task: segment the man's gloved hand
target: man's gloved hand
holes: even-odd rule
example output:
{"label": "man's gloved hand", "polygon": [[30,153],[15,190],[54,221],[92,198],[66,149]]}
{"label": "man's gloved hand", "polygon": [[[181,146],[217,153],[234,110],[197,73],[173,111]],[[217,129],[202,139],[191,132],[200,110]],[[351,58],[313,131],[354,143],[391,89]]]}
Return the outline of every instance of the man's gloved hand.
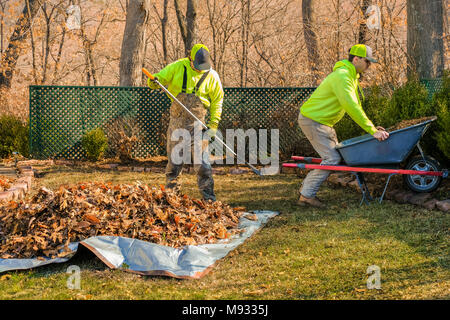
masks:
{"label": "man's gloved hand", "polygon": [[212,138],[216,136],[217,130],[217,126],[215,125],[210,124],[208,127],[209,128],[206,132],[209,137]]}
{"label": "man's gloved hand", "polygon": [[159,88],[158,84],[154,81],[159,79],[156,77],[155,76],[154,80],[153,80],[149,78],[148,78],[147,82],[148,86],[152,89],[156,89]]}

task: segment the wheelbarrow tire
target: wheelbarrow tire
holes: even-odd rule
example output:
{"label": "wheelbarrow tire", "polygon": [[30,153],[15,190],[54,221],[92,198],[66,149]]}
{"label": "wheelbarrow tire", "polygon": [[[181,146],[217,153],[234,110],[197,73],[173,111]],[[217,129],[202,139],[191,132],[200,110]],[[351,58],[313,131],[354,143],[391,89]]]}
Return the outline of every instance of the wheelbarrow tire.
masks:
{"label": "wheelbarrow tire", "polygon": [[[403,179],[406,185],[413,191],[421,193],[426,193],[431,192],[437,189],[441,183],[443,177],[439,176],[431,176],[409,175],[403,175]],[[425,159],[420,155],[412,158],[408,163],[405,170],[439,171],[443,170],[442,169],[440,163],[435,159],[429,156],[425,156]]]}

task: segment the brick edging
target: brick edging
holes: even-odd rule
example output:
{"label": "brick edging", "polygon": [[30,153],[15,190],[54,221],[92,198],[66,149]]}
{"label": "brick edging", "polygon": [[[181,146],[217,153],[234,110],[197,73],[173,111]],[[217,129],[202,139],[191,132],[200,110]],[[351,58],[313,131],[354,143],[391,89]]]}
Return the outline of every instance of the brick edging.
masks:
{"label": "brick edging", "polygon": [[34,176],[34,172],[31,166],[21,166],[19,165],[16,170],[19,172],[18,178],[14,181],[9,189],[0,193],[0,203],[4,201],[19,200],[23,199],[26,195],[31,189],[32,184],[32,180]]}

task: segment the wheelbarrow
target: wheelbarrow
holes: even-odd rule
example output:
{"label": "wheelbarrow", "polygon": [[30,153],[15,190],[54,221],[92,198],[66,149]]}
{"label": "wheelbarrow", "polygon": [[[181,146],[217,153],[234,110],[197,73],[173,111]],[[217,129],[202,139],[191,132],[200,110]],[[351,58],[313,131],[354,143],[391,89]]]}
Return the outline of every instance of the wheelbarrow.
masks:
{"label": "wheelbarrow", "polygon": [[[448,178],[448,170],[442,168],[438,161],[431,157],[424,154],[419,142],[431,123],[438,118],[434,117],[426,121],[401,129],[390,132],[387,140],[379,141],[369,134],[346,140],[338,144],[336,147],[346,165],[321,165],[322,159],[298,156],[292,156],[293,160],[307,162],[305,163],[284,163],[283,167],[296,167],[304,169],[318,169],[323,170],[351,172],[355,175],[362,194],[361,204],[373,199],[367,187],[364,177],[364,173],[381,173],[389,175],[379,202],[381,203],[386,192],[391,177],[402,173],[405,184],[413,191],[421,193],[431,192],[437,189],[444,178]],[[410,156],[416,146],[419,151],[420,155]]]}

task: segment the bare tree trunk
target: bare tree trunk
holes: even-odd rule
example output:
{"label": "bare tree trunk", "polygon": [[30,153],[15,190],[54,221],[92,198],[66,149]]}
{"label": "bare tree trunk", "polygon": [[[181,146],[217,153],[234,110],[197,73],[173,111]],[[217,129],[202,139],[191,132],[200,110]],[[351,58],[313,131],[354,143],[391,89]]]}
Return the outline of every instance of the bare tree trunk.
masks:
{"label": "bare tree trunk", "polygon": [[168,62],[167,40],[167,33],[168,13],[167,9],[168,7],[168,1],[170,0],[164,0],[163,5],[163,13],[162,18],[159,14],[156,8],[155,4],[153,4],[154,10],[156,13],[161,24],[162,38],[163,58],[163,63],[165,66]]}
{"label": "bare tree trunk", "polygon": [[164,0],[163,9],[163,18],[161,19],[162,35],[163,56],[163,60],[164,64],[168,64],[167,42],[167,29],[168,15],[167,10],[168,4],[168,0]]}
{"label": "bare tree trunk", "polygon": [[368,29],[367,25],[367,21],[368,17],[366,13],[367,10],[372,3],[372,0],[362,0],[361,5],[361,7],[363,22],[361,22],[359,28],[359,32],[358,43],[362,44],[367,43],[370,39],[367,38]]}
{"label": "bare tree trunk", "polygon": [[304,36],[308,54],[308,58],[312,75],[312,81],[314,86],[317,86],[319,80],[318,67],[320,60],[319,52],[318,51],[317,36],[313,28],[314,14],[314,9],[313,9],[315,1],[311,0],[302,0],[302,18],[303,22]]}
{"label": "bare tree trunk", "polygon": [[185,55],[187,56],[192,47],[198,40],[197,10],[199,0],[187,0],[187,6],[186,13],[185,17],[181,11],[180,4],[180,0],[174,0],[174,3],[178,22],[180,29],[181,34],[185,47]]}
{"label": "bare tree trunk", "polygon": [[241,49],[242,49],[241,53],[240,74],[240,86],[244,88],[247,84],[248,60],[249,35],[250,31],[250,0],[241,0],[241,19],[242,23],[241,36]]}
{"label": "bare tree trunk", "polygon": [[43,62],[42,66],[43,74],[41,83],[44,85],[47,79],[47,71],[48,59],[50,51],[50,39],[52,18],[54,11],[55,13],[56,6],[53,6],[49,13],[47,11],[47,4],[44,2],[41,8],[43,12],[45,21],[46,23],[46,30],[45,37],[42,50],[43,50]]}
{"label": "bare tree trunk", "polygon": [[31,25],[31,21],[37,13],[40,5],[39,0],[29,0],[29,4],[25,3],[22,13],[18,19],[11,37],[10,36],[9,44],[2,57],[1,61],[0,84],[0,88],[10,88],[14,70],[18,59],[21,53],[24,44],[28,36],[28,31]]}
{"label": "bare tree trunk", "polygon": [[4,22],[5,4],[7,2],[0,2],[1,13],[0,14],[0,56],[3,52],[3,46],[4,30],[4,26],[3,28]]}
{"label": "bare tree trunk", "polygon": [[408,62],[408,76],[418,75],[420,79],[440,78],[443,74],[444,66],[443,25],[444,24],[443,17],[443,0],[426,1],[420,0],[407,0],[407,36]]}
{"label": "bare tree trunk", "polygon": [[61,57],[62,55],[62,51],[64,44],[66,32],[66,28],[63,24],[62,29],[62,34],[60,43],[56,60],[55,59],[54,73],[53,71],[52,86],[56,81],[57,73],[60,66]]}
{"label": "bare tree trunk", "polygon": [[138,0],[134,1],[129,1],[127,5],[127,12],[125,29],[123,38],[119,69],[120,67],[120,86],[140,86],[142,82],[142,69],[144,61],[144,54],[146,25],[148,20],[150,9],[150,0]]}

